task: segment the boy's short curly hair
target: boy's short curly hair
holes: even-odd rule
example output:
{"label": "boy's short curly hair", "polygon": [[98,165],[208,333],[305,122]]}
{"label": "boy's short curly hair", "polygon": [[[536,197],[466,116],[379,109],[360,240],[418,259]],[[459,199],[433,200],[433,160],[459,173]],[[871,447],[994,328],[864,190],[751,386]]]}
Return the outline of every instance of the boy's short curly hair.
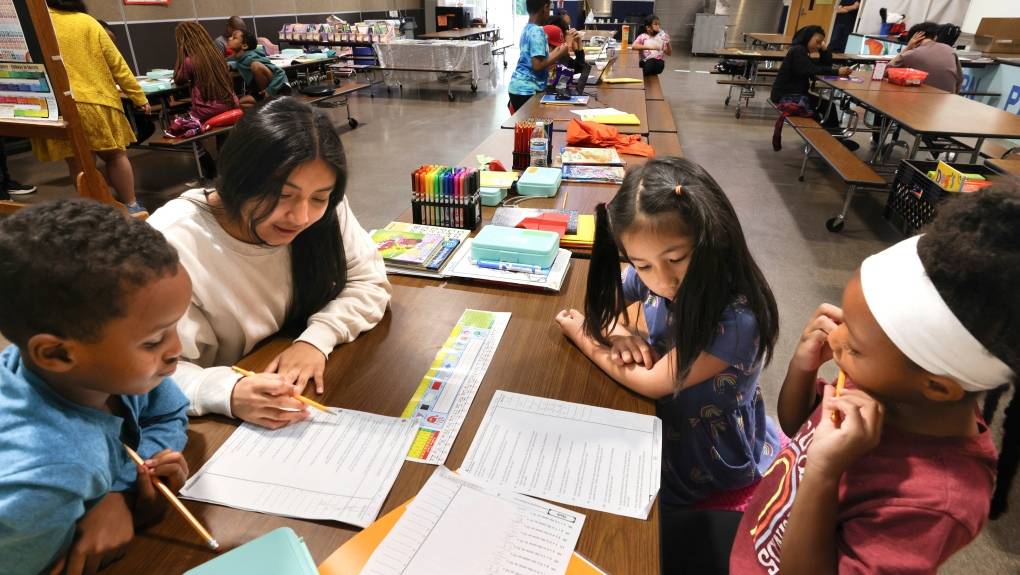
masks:
{"label": "boy's short curly hair", "polygon": [[46,333],[82,341],[96,341],[107,321],[124,315],[130,293],[154,279],[175,271],[178,264],[177,252],[159,232],[144,222],[131,218],[112,206],[84,199],[74,199],[31,206],[0,220],[0,333],[22,348],[34,334]]}

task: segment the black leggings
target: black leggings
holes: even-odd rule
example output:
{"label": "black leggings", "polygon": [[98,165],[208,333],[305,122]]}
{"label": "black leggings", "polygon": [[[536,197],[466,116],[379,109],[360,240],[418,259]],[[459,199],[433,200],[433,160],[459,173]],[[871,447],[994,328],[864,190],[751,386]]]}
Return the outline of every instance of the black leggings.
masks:
{"label": "black leggings", "polygon": [[521,95],[517,94],[509,93],[509,101],[508,106],[512,114],[525,105],[532,95]]}
{"label": "black leggings", "polygon": [[652,76],[661,74],[664,70],[665,62],[659,59],[646,59],[640,63],[644,76]]}
{"label": "black leggings", "polygon": [[705,510],[674,507],[660,502],[660,537],[661,571],[662,575],[686,575],[723,574],[728,573],[730,551],[743,514],[735,511]]}

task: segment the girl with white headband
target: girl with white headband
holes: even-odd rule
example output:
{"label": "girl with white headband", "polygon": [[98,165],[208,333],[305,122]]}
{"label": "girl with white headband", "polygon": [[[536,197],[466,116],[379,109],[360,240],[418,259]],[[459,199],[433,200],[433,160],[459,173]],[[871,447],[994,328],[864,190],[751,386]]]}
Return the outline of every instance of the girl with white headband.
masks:
{"label": "girl with white headband", "polygon": [[[807,325],[791,361],[778,406],[780,422],[793,439],[766,474],[745,513],[732,549],[730,568],[733,573],[932,573],[949,557],[976,537],[989,516],[1001,515],[1017,463],[1018,404],[1015,398],[1006,411],[1002,456],[998,462],[988,427],[978,408],[985,391],[998,394],[1003,386],[1015,382],[1020,360],[1020,295],[1020,190],[1014,185],[959,198],[944,207],[925,235],[911,238],[865,260],[845,289],[842,309],[825,303]],[[846,388],[837,396],[834,386],[816,381],[818,367],[832,358],[846,377]]]}

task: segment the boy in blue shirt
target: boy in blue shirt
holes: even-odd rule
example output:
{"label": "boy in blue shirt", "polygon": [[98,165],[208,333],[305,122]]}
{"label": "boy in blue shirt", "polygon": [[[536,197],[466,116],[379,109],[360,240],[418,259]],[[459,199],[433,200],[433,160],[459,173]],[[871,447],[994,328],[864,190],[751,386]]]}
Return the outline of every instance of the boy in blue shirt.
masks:
{"label": "boy in blue shirt", "polygon": [[527,102],[534,94],[544,92],[548,78],[548,69],[554,66],[561,57],[569,54],[569,50],[576,40],[577,32],[573,29],[567,30],[564,42],[550,51],[547,46],[548,40],[543,27],[550,14],[550,0],[527,0],[526,4],[529,14],[529,21],[523,30],[520,40],[520,56],[508,87],[509,97],[509,109],[512,114]]}
{"label": "boy in blue shirt", "polygon": [[[0,220],[0,332],[14,344],[0,353],[0,573],[11,575],[51,572],[73,574],[94,571],[130,541],[136,529],[158,518],[166,506],[151,482],[157,477],[178,491],[189,473],[181,452],[187,440],[187,399],[168,376],[174,372],[181,349],[175,326],[190,305],[191,283],[174,250],[158,231],[141,221],[128,218],[116,208],[89,200],[70,200],[32,206]],[[143,466],[132,464],[123,445],[133,448],[146,460]]]}

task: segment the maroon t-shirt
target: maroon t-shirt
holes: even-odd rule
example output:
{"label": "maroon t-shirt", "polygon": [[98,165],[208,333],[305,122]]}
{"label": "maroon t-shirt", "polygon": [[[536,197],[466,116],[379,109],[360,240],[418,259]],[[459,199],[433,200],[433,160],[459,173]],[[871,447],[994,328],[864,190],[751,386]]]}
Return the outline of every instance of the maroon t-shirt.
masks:
{"label": "maroon t-shirt", "polygon": [[[977,536],[986,521],[994,483],[997,454],[987,427],[981,422],[979,434],[972,437],[935,437],[907,433],[885,426],[879,446],[851,466],[840,480],[837,516],[836,544],[839,573],[934,573],[939,565]],[[806,454],[821,414],[820,405],[777,458],[760,482],[737,531],[731,555],[730,572],[742,574],[779,573],[783,535],[805,467]]]}

